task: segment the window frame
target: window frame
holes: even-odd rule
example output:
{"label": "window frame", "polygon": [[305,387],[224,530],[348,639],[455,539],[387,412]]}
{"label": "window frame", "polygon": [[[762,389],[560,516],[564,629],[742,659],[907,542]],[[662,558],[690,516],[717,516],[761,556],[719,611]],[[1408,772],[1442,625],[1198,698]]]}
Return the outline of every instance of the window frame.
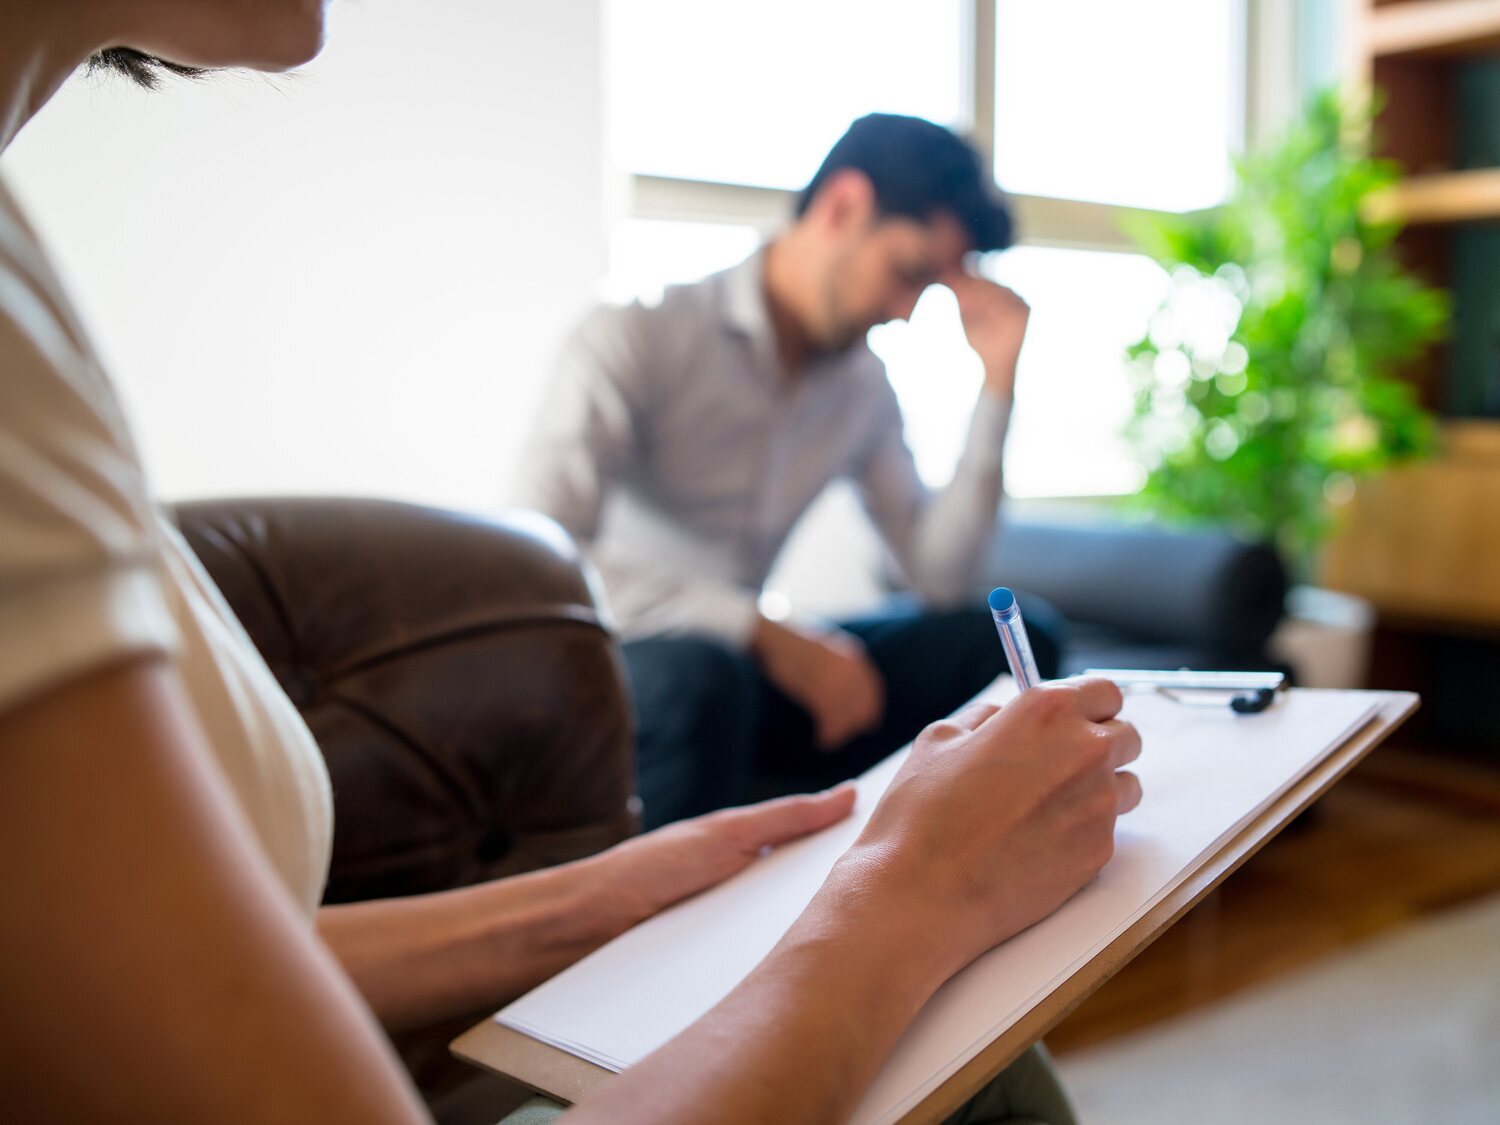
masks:
{"label": "window frame", "polygon": [[[1240,123],[1237,150],[1275,130],[1295,110],[1303,84],[1298,65],[1299,18],[1296,0],[1233,0],[1239,32]],[[750,225],[767,232],[783,224],[790,213],[796,192],[777,188],[626,172],[620,218]],[[1121,230],[1123,216],[1146,209],[1050,196],[1012,194],[1020,232],[1019,245],[1134,253],[1137,248]],[[964,58],[961,62],[968,119],[965,135],[988,159],[994,147],[997,0],[967,0],[962,6]]]}
{"label": "window frame", "polygon": [[[1231,142],[1237,152],[1276,132],[1296,110],[1315,75],[1303,49],[1310,37],[1309,17],[1297,0],[1232,0],[1238,37],[1238,128]],[[779,188],[622,172],[617,218],[751,226],[767,237],[788,222],[797,193]],[[1139,254],[1141,249],[1124,233],[1127,215],[1163,213],[1107,203],[1013,193],[1008,195],[1016,214],[1020,246]],[[961,6],[963,58],[961,76],[968,119],[965,135],[990,163],[994,147],[995,121],[997,0],[966,0]],[[1088,501],[1086,496],[1032,500],[1042,504]]]}

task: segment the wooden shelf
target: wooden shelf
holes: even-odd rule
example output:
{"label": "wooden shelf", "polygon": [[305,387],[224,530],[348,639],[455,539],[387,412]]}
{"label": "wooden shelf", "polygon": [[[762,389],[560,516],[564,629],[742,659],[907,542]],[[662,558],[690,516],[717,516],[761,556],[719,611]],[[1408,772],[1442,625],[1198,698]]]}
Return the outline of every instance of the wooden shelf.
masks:
{"label": "wooden shelf", "polygon": [[1384,612],[1402,618],[1463,627],[1500,626],[1500,522],[1490,517],[1500,510],[1500,422],[1477,420],[1447,423],[1443,453],[1435,460],[1398,468],[1359,484],[1354,500],[1339,515],[1343,530],[1331,540],[1324,557],[1323,581],[1327,586],[1366,597]]}
{"label": "wooden shelf", "polygon": [[[1340,526],[1323,556],[1323,584],[1368,598],[1379,608],[1385,621],[1405,621],[1418,633],[1500,631],[1500,521],[1489,517],[1500,510],[1500,421],[1450,421],[1445,424],[1444,450],[1434,460],[1400,467],[1360,482],[1352,500],[1334,514]],[[1500,166],[1443,172],[1463,162],[1463,84],[1475,60],[1500,60],[1500,0],[1348,0],[1352,15],[1348,78],[1358,88],[1374,81],[1388,100],[1379,125],[1386,153],[1416,171],[1369,201],[1369,215],[1414,224],[1402,248],[1433,282],[1451,286],[1455,268],[1439,244],[1472,240],[1483,232],[1458,230],[1462,224],[1500,223]],[[1439,352],[1414,365],[1413,378],[1433,374],[1448,359]]]}
{"label": "wooden shelf", "polygon": [[1371,55],[1377,57],[1500,53],[1500,0],[1405,0],[1400,3],[1378,6],[1369,13],[1367,28],[1367,47]]}
{"label": "wooden shelf", "polygon": [[1397,219],[1414,224],[1457,223],[1500,219],[1500,167],[1455,172],[1426,174],[1407,177],[1391,190],[1374,196],[1368,202],[1368,214],[1373,219]]}

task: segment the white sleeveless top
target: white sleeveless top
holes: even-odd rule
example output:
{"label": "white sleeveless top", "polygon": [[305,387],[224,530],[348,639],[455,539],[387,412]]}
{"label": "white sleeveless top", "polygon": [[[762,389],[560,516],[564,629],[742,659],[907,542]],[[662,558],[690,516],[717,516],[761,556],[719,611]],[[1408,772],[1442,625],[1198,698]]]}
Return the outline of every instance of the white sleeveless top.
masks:
{"label": "white sleeveless top", "polygon": [[332,805],[327,771],[310,733],[206,574],[152,500],[121,407],[49,263],[8,192],[0,183],[0,713],[110,663],[142,654],[168,654],[180,673],[212,753],[279,876],[309,918],[320,901],[331,851]]}

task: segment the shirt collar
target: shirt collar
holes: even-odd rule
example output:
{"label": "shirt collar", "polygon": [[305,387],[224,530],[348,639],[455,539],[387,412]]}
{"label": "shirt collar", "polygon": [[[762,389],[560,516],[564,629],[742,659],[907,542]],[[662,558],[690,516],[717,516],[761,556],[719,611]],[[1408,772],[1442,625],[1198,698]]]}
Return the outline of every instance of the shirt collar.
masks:
{"label": "shirt collar", "polygon": [[[766,247],[762,246],[745,260],[720,274],[720,305],[722,322],[727,329],[745,336],[759,359],[762,373],[766,379],[779,385],[781,369],[774,329],[767,304],[763,282]],[[835,355],[823,355],[810,360],[807,373],[816,375],[820,381],[848,368],[849,362],[865,345],[861,343]]]}
{"label": "shirt collar", "polygon": [[763,246],[739,264],[724,271],[721,305],[724,324],[731,329],[742,333],[763,346],[774,346],[773,332],[763,286],[765,251]]}

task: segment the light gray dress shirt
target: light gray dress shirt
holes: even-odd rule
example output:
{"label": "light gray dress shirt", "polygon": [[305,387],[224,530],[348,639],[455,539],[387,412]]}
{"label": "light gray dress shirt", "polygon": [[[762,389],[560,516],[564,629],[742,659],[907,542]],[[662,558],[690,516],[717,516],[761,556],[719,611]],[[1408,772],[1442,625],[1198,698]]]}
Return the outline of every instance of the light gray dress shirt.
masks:
{"label": "light gray dress shirt", "polygon": [[840,353],[815,357],[794,380],[784,376],[761,284],[762,252],[737,266],[693,284],[670,288],[659,305],[596,309],[574,332],[561,354],[520,472],[518,502],[553,516],[578,540],[598,568],[614,613],[627,640],[655,634],[701,633],[743,646],[752,634],[759,591],[794,524],[826,486],[840,477],[852,480],[865,508],[911,585],[929,604],[947,604],[977,596],[971,581],[1000,503],[1002,454],[1010,401],[983,392],[974,410],[964,451],[950,485],[936,493],[923,485],[903,436],[902,416],[883,364],[863,341]]}

